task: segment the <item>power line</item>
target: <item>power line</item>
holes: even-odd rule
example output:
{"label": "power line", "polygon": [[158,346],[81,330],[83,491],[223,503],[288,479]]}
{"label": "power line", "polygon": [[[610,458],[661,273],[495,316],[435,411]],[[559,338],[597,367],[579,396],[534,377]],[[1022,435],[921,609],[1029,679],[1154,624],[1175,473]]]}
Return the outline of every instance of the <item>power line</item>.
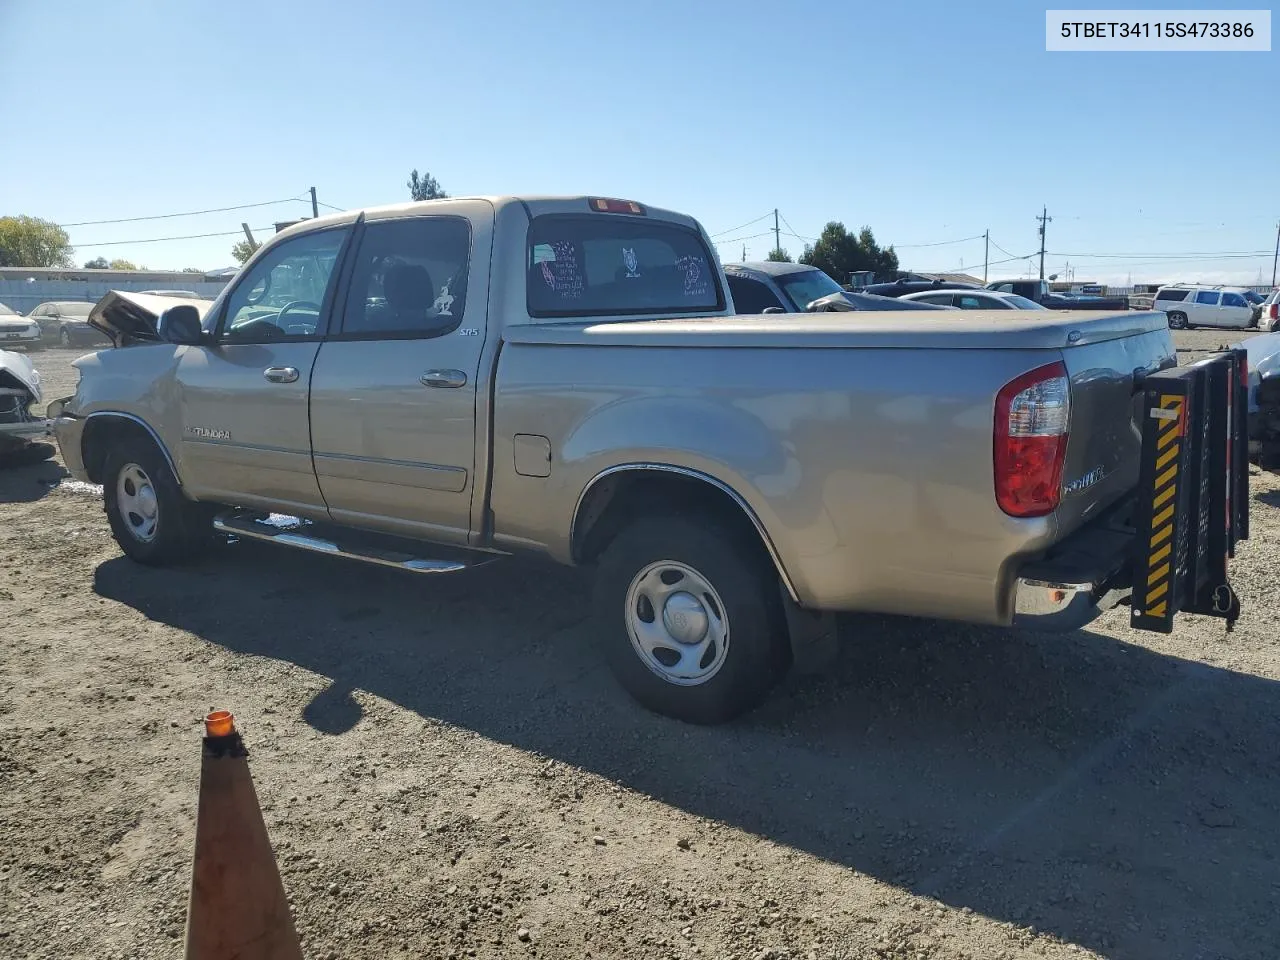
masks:
{"label": "power line", "polygon": [[84,226],[126,223],[175,218],[261,207],[296,201],[301,202],[305,199],[301,197],[291,197],[266,202],[245,204],[194,211],[109,220],[88,221],[60,224],[64,228]]}
{"label": "power line", "polygon": [[789,236],[809,242],[815,243],[817,242],[817,238],[802,236],[795,232],[793,227],[789,223],[784,216],[781,216],[782,221],[788,228],[791,232]]}
{"label": "power line", "polygon": [[713,243],[718,246],[735,243],[758,238],[772,234],[772,230],[762,232],[752,235],[723,240],[713,240]]}
{"label": "power line", "polygon": [[323,201],[316,201],[319,205],[338,212],[344,212],[346,208],[341,207],[330,204]]}
{"label": "power line", "polygon": [[1007,256],[1016,259],[1021,259],[1013,255],[1008,251],[1001,247],[993,240],[991,240],[991,246]]}
{"label": "power line", "polygon": [[1266,255],[1270,250],[1248,251],[1191,252],[1175,254],[1149,253],[1105,254],[1089,254],[1052,252],[1052,256],[1058,256],[1083,259],[1156,259],[1168,261],[1186,259],[1197,260],[1248,258]]}
{"label": "power line", "polygon": [[902,248],[915,248],[932,247],[962,243],[985,238],[983,234],[961,239],[917,244],[891,244],[895,249]]}
{"label": "power line", "polygon": [[[77,244],[71,245],[77,249],[91,247],[111,246],[163,242],[240,235],[242,230],[232,230],[234,231],[218,232],[192,235],[126,240]],[[274,226],[252,228],[264,231],[273,230]]]}
{"label": "power line", "polygon": [[739,230],[752,225],[773,215],[773,211],[770,211],[763,215],[738,226],[727,230],[718,232],[709,236],[716,237],[721,236],[727,233],[735,232]]}

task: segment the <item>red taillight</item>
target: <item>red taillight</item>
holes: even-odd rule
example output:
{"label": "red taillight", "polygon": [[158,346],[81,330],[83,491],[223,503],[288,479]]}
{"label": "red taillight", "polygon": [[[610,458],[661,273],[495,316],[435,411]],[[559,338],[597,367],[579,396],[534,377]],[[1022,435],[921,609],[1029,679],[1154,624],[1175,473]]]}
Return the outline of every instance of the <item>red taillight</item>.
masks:
{"label": "red taillight", "polygon": [[1057,362],[1033,370],[1015,379],[1001,389],[996,397],[994,429],[994,470],[996,499],[1001,509],[1011,517],[1036,517],[1051,513],[1060,503],[1062,473],[1068,437],[1070,406],[1069,382],[1065,365]]}
{"label": "red taillight", "polygon": [[1269,304],[1267,316],[1272,320],[1280,319],[1280,302]]}
{"label": "red taillight", "polygon": [[631,201],[609,198],[590,198],[590,204],[593,210],[600,212],[620,213],[645,216],[645,209],[639,204]]}

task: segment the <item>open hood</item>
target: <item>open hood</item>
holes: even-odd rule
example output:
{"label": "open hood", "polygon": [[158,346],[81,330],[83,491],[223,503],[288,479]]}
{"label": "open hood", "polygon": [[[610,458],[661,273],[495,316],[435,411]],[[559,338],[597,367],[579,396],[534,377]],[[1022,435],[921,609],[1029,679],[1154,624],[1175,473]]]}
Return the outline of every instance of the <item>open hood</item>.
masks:
{"label": "open hood", "polygon": [[95,305],[88,318],[89,325],[109,336],[117,348],[136,342],[158,342],[157,320],[164,311],[174,306],[185,304],[195,307],[203,319],[213,300],[111,290]]}

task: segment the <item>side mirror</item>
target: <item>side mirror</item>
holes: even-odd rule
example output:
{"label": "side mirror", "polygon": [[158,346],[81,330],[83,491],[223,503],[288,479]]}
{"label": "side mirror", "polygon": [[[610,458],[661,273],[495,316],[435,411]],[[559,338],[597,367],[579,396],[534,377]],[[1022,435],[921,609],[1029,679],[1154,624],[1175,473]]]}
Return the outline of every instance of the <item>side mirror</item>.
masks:
{"label": "side mirror", "polygon": [[167,309],[158,317],[156,325],[157,333],[161,340],[174,344],[193,345],[203,343],[205,339],[198,310],[190,304],[180,304]]}
{"label": "side mirror", "polygon": [[784,308],[776,306],[771,306],[766,308],[761,312],[764,314],[784,314],[785,312]]}

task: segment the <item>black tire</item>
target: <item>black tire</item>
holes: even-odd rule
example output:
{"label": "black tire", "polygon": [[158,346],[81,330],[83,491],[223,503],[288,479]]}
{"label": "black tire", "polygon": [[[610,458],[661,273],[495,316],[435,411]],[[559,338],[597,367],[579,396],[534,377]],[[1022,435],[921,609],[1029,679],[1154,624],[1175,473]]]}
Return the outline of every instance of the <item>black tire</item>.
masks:
{"label": "black tire", "polygon": [[[791,658],[776,571],[759,541],[714,523],[676,515],[645,518],[622,530],[604,550],[597,569],[595,596],[596,618],[608,663],[618,682],[642,705],[657,713],[691,723],[710,724],[725,722],[757,706],[784,674]],[[711,677],[694,685],[682,685],[660,676],[635,647],[627,621],[627,598],[634,579],[653,564],[663,560],[683,564],[705,580],[719,598],[728,629],[722,662]]]}
{"label": "black tire", "polygon": [[1169,326],[1173,329],[1190,329],[1186,314],[1179,311],[1170,311],[1168,315]]}
{"label": "black tire", "polygon": [[[188,500],[182,493],[166,459],[150,439],[131,437],[122,441],[108,453],[103,473],[104,505],[114,539],[129,558],[141,564],[156,566],[172,565],[193,559],[203,553],[213,541],[212,510],[209,506]],[[121,508],[121,474],[132,467],[139,468],[150,483],[155,505],[154,524],[149,538],[142,536],[143,514]]]}

